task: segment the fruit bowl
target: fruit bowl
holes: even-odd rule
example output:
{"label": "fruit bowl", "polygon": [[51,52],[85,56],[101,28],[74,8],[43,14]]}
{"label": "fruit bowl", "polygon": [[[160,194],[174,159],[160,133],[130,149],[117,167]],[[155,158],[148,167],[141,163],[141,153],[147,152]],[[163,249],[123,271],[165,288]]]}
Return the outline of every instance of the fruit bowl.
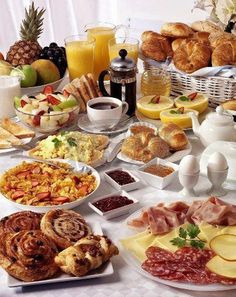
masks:
{"label": "fruit bowl", "polygon": [[20,110],[15,106],[14,105],[16,114],[21,122],[36,132],[45,133],[52,133],[57,131],[61,129],[62,128],[73,126],[78,120],[78,116],[80,108],[79,106],[72,108],[65,109],[64,111],[56,111],[53,113],[48,114],[44,115],[36,115],[32,113],[28,112],[24,112]]}
{"label": "fruit bowl", "polygon": [[57,89],[62,82],[63,80],[66,76],[66,74],[65,73],[64,77],[63,77],[60,79],[51,83],[46,84],[42,85],[35,86],[31,87],[27,87],[21,88],[21,94],[24,95],[31,95],[39,93],[47,86],[49,85],[53,87],[54,90],[58,90]]}

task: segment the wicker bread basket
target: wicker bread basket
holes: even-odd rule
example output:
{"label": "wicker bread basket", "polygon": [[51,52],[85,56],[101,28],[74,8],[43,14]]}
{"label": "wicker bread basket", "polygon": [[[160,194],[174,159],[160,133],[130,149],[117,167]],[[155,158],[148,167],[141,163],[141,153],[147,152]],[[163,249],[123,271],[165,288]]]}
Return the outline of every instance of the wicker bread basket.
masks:
{"label": "wicker bread basket", "polygon": [[[169,73],[171,77],[171,95],[176,97],[186,92],[193,91],[200,92],[208,96],[209,100],[209,106],[214,108],[225,101],[236,97],[236,79],[216,76],[206,77],[200,77],[202,76],[195,77],[180,73],[172,70],[168,70],[169,67],[163,66]],[[144,59],[144,70],[155,69],[157,66],[153,65]],[[158,67],[161,65],[158,63]]]}

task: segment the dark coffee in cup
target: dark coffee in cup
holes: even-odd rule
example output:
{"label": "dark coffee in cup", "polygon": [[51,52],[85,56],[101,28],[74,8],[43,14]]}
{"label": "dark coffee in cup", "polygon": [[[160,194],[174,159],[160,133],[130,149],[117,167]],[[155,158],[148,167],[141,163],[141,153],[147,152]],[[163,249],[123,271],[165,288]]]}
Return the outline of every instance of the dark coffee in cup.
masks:
{"label": "dark coffee in cup", "polygon": [[112,102],[97,102],[99,103],[95,103],[89,106],[92,107],[90,108],[101,110],[108,110],[113,109],[118,107],[118,105]]}

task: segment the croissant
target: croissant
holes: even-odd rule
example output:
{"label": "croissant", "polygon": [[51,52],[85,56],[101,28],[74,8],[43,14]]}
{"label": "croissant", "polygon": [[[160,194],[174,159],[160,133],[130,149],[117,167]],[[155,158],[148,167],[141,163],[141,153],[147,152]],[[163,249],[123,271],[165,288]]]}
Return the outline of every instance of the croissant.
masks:
{"label": "croissant", "polygon": [[215,48],[219,45],[227,41],[236,40],[236,36],[230,33],[224,32],[218,32],[210,34],[209,38],[210,44],[213,48]]}
{"label": "croissant", "polygon": [[210,47],[203,43],[199,42],[195,40],[190,40],[185,44],[181,45],[174,53],[173,60],[174,64],[178,69],[187,73],[191,73],[203,67],[204,67],[208,66],[210,61],[211,55],[211,51]]}
{"label": "croissant", "polygon": [[227,41],[220,44],[215,48],[212,54],[212,66],[234,65],[236,65],[236,40],[230,40],[232,41]]}
{"label": "croissant", "polygon": [[179,37],[189,37],[193,34],[193,30],[187,25],[183,23],[178,22],[174,22],[172,23],[165,23],[161,28],[160,33],[165,36],[178,38]]}
{"label": "croissant", "polygon": [[217,25],[209,21],[197,21],[193,23],[192,22],[191,27],[193,30],[202,32],[202,31],[210,33],[223,32],[223,30]]}
{"label": "croissant", "polygon": [[163,140],[167,142],[171,149],[172,149],[175,151],[181,150],[185,148],[187,146],[188,142],[187,136],[186,135],[183,130],[173,123],[167,123],[169,124],[164,124],[160,127],[159,131],[159,135]]}
{"label": "croissant", "polygon": [[128,157],[135,160],[141,161],[146,163],[147,162],[156,157],[162,158],[166,158],[170,154],[169,145],[163,140],[158,136],[156,136],[152,133],[148,132],[142,132],[131,136],[124,140],[123,144],[122,142],[121,152]]}
{"label": "croissant", "polygon": [[75,276],[82,276],[86,274],[91,270],[93,270],[99,267],[104,263],[110,259],[114,255],[118,255],[119,252],[117,247],[105,236],[95,235],[90,235],[81,239],[73,246],[69,247],[58,254],[55,258],[55,262],[65,273],[74,275]]}

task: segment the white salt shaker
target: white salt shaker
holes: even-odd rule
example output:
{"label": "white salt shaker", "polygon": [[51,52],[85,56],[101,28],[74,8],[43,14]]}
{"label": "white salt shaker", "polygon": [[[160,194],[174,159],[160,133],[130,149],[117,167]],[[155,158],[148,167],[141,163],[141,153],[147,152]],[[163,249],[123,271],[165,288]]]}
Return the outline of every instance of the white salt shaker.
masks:
{"label": "white salt shaker", "polygon": [[198,159],[195,156],[191,155],[186,155],[181,161],[179,165],[179,180],[183,188],[180,192],[183,196],[190,197],[197,196],[194,190],[199,178],[200,168]]}
{"label": "white salt shaker", "polygon": [[227,194],[227,192],[222,186],[222,185],[226,179],[228,174],[228,164],[226,158],[220,153],[218,152],[214,152],[210,157],[208,161],[207,170],[207,172],[208,178],[212,185],[211,187],[207,193],[212,196],[223,196]]}

